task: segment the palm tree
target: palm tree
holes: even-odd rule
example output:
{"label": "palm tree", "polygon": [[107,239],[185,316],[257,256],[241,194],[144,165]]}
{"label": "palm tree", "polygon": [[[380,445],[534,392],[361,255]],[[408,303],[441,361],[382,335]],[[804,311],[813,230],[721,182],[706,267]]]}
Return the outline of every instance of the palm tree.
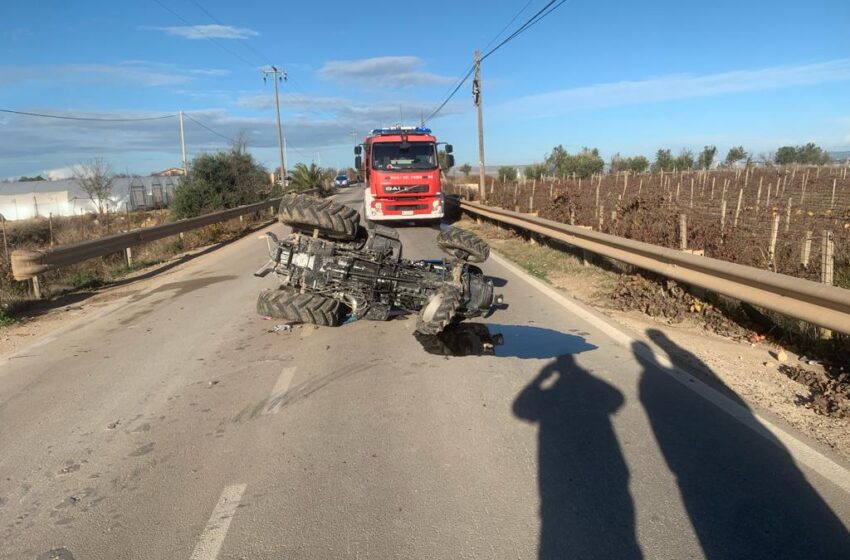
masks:
{"label": "palm tree", "polygon": [[297,163],[291,174],[292,179],[290,184],[297,190],[306,190],[322,187],[322,173],[320,168],[312,162],[309,167],[303,163]]}

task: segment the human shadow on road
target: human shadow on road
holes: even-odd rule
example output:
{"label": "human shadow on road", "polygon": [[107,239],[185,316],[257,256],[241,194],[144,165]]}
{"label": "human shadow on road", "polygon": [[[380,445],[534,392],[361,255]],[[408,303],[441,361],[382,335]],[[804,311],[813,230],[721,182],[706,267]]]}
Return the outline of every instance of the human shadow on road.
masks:
{"label": "human shadow on road", "polygon": [[675,344],[660,331],[652,329],[648,333],[678,367],[697,370],[742,408],[740,422],[672,377],[641,343],[633,343],[633,351],[644,368],[639,384],[639,394],[658,444],[668,466],[676,478],[684,505],[704,554],[707,559],[829,559],[850,558],[850,535],[841,521],[797,467],[793,458],[777,439],[764,430],[757,433],[742,423],[756,420],[751,411],[697,356]]}
{"label": "human shadow on road", "polygon": [[628,490],[629,472],[612,427],[611,416],[624,404],[624,397],[618,390],[577,365],[572,355],[563,355],[544,367],[537,377],[519,393],[513,404],[514,414],[522,419],[539,424],[538,460],[541,528],[539,550],[540,560],[595,559],[615,559],[628,560],[642,557],[635,535],[634,507]]}

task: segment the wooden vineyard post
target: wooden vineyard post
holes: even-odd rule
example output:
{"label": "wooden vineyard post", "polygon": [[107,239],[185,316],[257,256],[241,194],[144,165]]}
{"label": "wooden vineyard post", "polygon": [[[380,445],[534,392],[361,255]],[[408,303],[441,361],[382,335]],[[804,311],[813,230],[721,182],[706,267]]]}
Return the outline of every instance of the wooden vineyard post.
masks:
{"label": "wooden vineyard post", "polygon": [[680,246],[680,250],[687,250],[687,214],[680,214],[679,219]]}
{"label": "wooden vineyard post", "polygon": [[801,252],[800,263],[803,268],[808,268],[810,256],[813,234],[811,230],[805,231],[805,236],[802,243]]}
{"label": "wooden vineyard post", "polygon": [[599,199],[599,192],[601,180],[601,177],[599,182],[597,182],[597,183],[595,191],[595,204],[597,215],[598,218],[601,214]]}
{"label": "wooden vineyard post", "polygon": [[721,199],[721,204],[720,208],[721,216],[720,215],[721,221],[721,240],[725,230],[726,216],[726,212],[727,204],[725,199]]}
{"label": "wooden vineyard post", "polygon": [[533,182],[532,186],[532,190],[530,200],[530,213],[533,213],[534,197],[535,197],[536,189],[536,179],[534,179]]}
{"label": "wooden vineyard post", "polygon": [[677,185],[675,199],[678,203],[679,198],[681,183],[682,182],[678,182]]}
{"label": "wooden vineyard post", "polygon": [[833,283],[833,263],[834,251],[833,232],[824,229],[822,236],[821,265],[821,283],[832,285]]}
{"label": "wooden vineyard post", "polygon": [[830,210],[832,210],[834,207],[835,196],[837,179],[833,179],[832,193],[831,196]]}
{"label": "wooden vineyard post", "polygon": [[549,198],[552,199],[553,197],[553,191],[554,183],[550,183],[550,185]]}
{"label": "wooden vineyard post", "polygon": [[694,179],[692,176],[691,180],[690,189],[690,197],[689,208],[693,209],[694,197]]}
{"label": "wooden vineyard post", "polygon": [[743,192],[743,188],[739,189],[739,193],[734,219],[734,227],[738,227],[738,221],[742,202]]}
{"label": "wooden vineyard post", "polygon": [[803,179],[801,189],[801,194],[800,203],[801,209],[804,204],[804,200],[807,182],[808,176],[808,172],[807,172]]}
{"label": "wooden vineyard post", "polygon": [[640,195],[642,188],[643,180],[642,176],[639,182],[638,195]]}
{"label": "wooden vineyard post", "polygon": [[765,205],[769,208],[770,204],[770,200],[771,190],[772,183],[769,183],[766,195]]}
{"label": "wooden vineyard post", "polygon": [[518,199],[518,186],[519,186],[518,182],[515,182],[514,197],[514,210],[518,212],[519,212]]}
{"label": "wooden vineyard post", "polygon": [[604,223],[604,205],[600,204],[599,208],[598,209],[598,231],[602,231]]}
{"label": "wooden vineyard post", "polygon": [[54,232],[53,221],[52,212],[50,212],[48,217],[49,221],[49,243],[50,247],[54,247]]}
{"label": "wooden vineyard post", "polygon": [[785,231],[787,234],[790,230],[790,224],[792,209],[792,203],[793,199],[789,197],[786,212],[786,218]]}
{"label": "wooden vineyard post", "polygon": [[715,189],[715,185],[716,177],[712,177],[712,180],[710,194],[710,199],[713,200]]}
{"label": "wooden vineyard post", "polygon": [[780,217],[778,214],[774,214],[771,229],[768,256],[769,266],[772,270],[776,271],[775,260],[776,246],[778,235]]}
{"label": "wooden vineyard post", "polygon": [[763,177],[760,177],[759,184],[757,191],[756,204],[756,211],[758,211],[760,206],[761,193],[762,191]]}

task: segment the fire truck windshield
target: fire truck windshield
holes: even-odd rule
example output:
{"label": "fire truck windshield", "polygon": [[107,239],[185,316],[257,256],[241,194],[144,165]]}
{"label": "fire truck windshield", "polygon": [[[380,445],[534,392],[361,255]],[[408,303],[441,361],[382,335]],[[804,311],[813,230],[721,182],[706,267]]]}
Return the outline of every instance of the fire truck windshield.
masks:
{"label": "fire truck windshield", "polygon": [[380,142],[372,145],[373,169],[382,170],[433,169],[437,167],[436,151],[434,143],[428,142]]}

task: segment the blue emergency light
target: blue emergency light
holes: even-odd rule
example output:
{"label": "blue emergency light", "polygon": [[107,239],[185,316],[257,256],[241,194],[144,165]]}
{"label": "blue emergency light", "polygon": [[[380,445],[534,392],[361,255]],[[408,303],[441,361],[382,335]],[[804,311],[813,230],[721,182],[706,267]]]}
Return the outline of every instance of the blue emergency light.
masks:
{"label": "blue emergency light", "polygon": [[412,134],[431,134],[432,132],[430,128],[407,126],[399,126],[390,128],[372,129],[371,135],[375,136],[380,135],[389,135]]}

